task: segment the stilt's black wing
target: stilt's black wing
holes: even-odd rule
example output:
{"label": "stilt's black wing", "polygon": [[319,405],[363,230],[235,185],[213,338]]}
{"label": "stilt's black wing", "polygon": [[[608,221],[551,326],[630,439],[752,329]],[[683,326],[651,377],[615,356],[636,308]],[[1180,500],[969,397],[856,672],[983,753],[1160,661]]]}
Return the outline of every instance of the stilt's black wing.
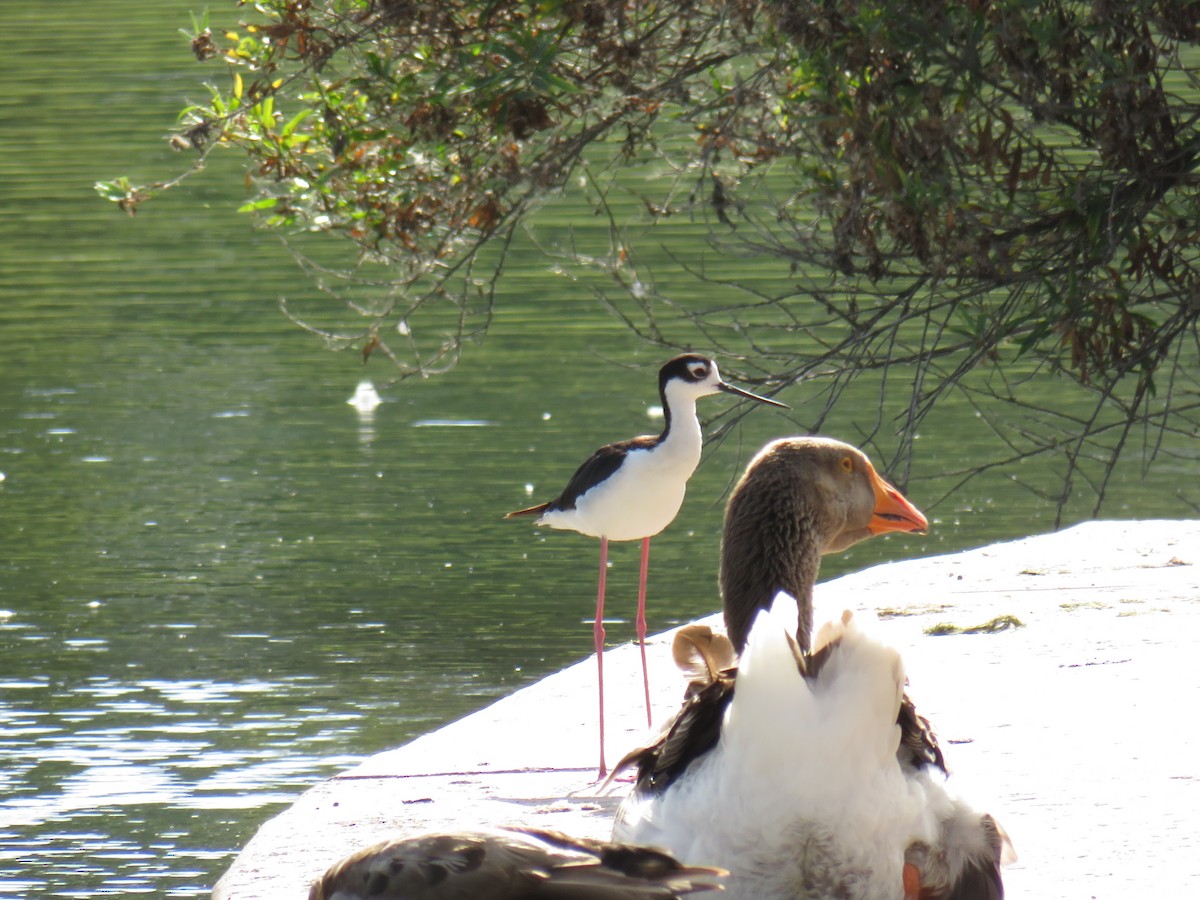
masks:
{"label": "stilt's black wing", "polygon": [[591,488],[611,477],[622,464],[630,451],[647,447],[653,444],[656,438],[644,436],[603,446],[579,466],[560,495],[550,503],[550,508],[565,510],[575,508],[577,500]]}

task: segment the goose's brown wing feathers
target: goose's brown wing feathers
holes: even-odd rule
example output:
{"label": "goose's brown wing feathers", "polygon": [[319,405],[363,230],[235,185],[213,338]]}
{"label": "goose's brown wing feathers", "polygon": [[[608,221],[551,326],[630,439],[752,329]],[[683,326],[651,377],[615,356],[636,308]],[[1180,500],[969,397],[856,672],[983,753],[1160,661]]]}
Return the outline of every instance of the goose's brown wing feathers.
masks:
{"label": "goose's brown wing feathers", "polygon": [[636,764],[636,789],[639,793],[661,794],[684,773],[690,764],[713,748],[719,739],[725,710],[733,698],[736,670],[726,670],[718,680],[706,685],[689,684],[689,693],[679,711],[656,740],[629,753],[615,765],[614,774]]}
{"label": "goose's brown wing feathers", "polygon": [[902,698],[898,719],[901,730],[901,743],[897,753],[902,765],[909,768],[920,768],[926,766],[935,766],[944,775],[948,774],[943,755],[935,735],[928,720],[917,713],[914,703],[905,692]]}
{"label": "goose's brown wing feathers", "polygon": [[693,624],[680,629],[673,640],[672,650],[675,661],[688,678],[682,706],[657,738],[649,744],[636,748],[624,756],[613,769],[613,776],[632,765],[636,765],[636,791],[642,794],[660,794],[683,774],[691,763],[712,749],[718,741],[725,709],[732,699],[736,669],[733,665],[736,655],[728,638],[706,626]]}

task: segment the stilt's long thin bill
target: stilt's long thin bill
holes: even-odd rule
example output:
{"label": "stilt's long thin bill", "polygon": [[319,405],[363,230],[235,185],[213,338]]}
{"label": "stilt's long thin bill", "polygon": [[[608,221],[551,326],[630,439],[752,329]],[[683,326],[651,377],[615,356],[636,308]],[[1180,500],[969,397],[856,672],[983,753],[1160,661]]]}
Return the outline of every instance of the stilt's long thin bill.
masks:
{"label": "stilt's long thin bill", "polygon": [[764,404],[786,409],[792,409],[788,405],[778,401],[755,394],[751,392],[722,381],[716,387],[721,391],[748,399],[751,399]]}
{"label": "stilt's long thin bill", "polygon": [[647,628],[645,611],[646,607],[646,595],[650,541],[650,537],[644,537],[642,541],[636,628],[643,672],[647,722],[648,729],[652,724],[652,719],[650,693],[646,655],[645,640]]}
{"label": "stilt's long thin bill", "polygon": [[594,627],[594,644],[597,661],[598,679],[600,759],[598,778],[602,781],[607,775],[607,768],[605,758],[605,726],[604,703],[603,662],[605,631],[603,625],[603,618],[606,582],[608,539],[603,536],[600,540],[600,565],[598,581],[597,603]]}

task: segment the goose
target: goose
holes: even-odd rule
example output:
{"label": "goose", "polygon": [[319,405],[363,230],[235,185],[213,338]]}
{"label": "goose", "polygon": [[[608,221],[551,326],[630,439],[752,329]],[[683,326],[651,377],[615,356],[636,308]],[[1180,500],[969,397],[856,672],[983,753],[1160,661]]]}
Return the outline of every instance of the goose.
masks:
{"label": "goose", "polygon": [[823,625],[813,640],[812,590],[821,556],[885,531],[925,531],[927,519],[881,477],[860,450],[830,438],[800,437],[772,441],[751,462],[727,504],[720,575],[728,640],[689,626],[676,636],[675,657],[692,676],[682,708],[656,741],[625,756],[613,771],[637,765],[636,786],[618,810],[613,839],[657,845],[684,861],[728,868],[727,895],[742,898],[838,898],[842,900],[1000,900],[1003,896],[1000,862],[1011,857],[1011,843],[992,816],[977,812],[948,789],[946,764],[934,733],[906,695],[903,663],[898,652],[869,635],[850,612]]}
{"label": "goose", "polygon": [[554,831],[529,828],[512,828],[504,830],[429,834],[386,840],[357,852],[336,863],[312,885],[308,900],[646,900],[677,897],[721,888],[723,871],[711,867],[683,866],[667,854],[648,848],[576,838]]}
{"label": "goose", "polygon": [[600,538],[600,565],[593,635],[598,668],[600,751],[599,778],[606,776],[604,723],[603,654],[605,634],[603,619],[609,541],[642,541],[636,628],[641,653],[648,727],[651,722],[651,707],[645,651],[645,609],[650,539],[672,523],[682,505],[687,482],[699,464],[703,439],[695,405],[699,398],[723,392],[786,409],[786,405],[723,382],[715,361],[692,353],[675,356],[659,369],[659,389],[664,415],[663,431],[655,436],[643,436],[602,446],[578,468],[563,491],[550,501],[508,513],[505,518],[538,515],[537,524]]}

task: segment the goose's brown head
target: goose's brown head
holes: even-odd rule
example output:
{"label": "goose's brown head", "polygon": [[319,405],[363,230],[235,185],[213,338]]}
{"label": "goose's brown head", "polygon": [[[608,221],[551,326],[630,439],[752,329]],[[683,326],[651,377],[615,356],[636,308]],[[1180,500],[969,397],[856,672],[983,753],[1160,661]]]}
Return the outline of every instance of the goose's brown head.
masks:
{"label": "goose's brown head", "polygon": [[888,532],[925,532],[928,528],[927,518],[877,472],[865,454],[852,446],[830,438],[805,436],[778,439],[765,446],[750,463],[727,504],[722,545],[721,584],[727,631],[739,653],[743,646],[756,610],[769,608],[775,594],[782,589],[796,597],[802,609],[796,640],[807,650],[811,628],[811,596],[822,554],[842,551],[863,539]]}

